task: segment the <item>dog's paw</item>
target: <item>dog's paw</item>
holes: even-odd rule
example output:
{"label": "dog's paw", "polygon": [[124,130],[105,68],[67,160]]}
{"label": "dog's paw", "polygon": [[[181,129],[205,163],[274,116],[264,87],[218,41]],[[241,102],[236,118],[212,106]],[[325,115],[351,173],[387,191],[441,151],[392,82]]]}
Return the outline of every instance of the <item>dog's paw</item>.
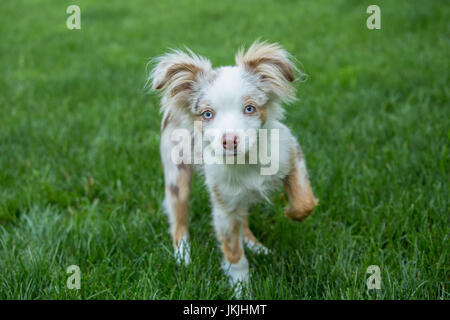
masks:
{"label": "dog's paw", "polygon": [[241,299],[247,291],[249,280],[249,267],[247,259],[243,256],[236,264],[232,264],[226,261],[222,265],[223,270],[228,277],[231,288],[232,286],[234,298]]}
{"label": "dog's paw", "polygon": [[285,215],[290,219],[297,222],[303,222],[312,212],[314,208],[314,206],[309,206],[311,207],[300,208],[288,207],[285,211]]}
{"label": "dog's paw", "polygon": [[183,237],[179,243],[176,249],[175,248],[174,256],[176,260],[177,264],[182,265],[180,264],[188,265],[190,262],[190,244],[188,240]]}
{"label": "dog's paw", "polygon": [[260,243],[256,243],[245,238],[244,241],[245,244],[248,249],[253,252],[257,254],[262,254],[267,255],[272,252],[266,247]]}

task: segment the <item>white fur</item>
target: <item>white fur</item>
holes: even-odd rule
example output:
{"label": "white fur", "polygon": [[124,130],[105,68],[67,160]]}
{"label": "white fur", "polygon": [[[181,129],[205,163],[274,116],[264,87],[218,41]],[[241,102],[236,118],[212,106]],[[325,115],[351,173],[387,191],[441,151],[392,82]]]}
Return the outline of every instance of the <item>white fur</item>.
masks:
{"label": "white fur", "polygon": [[266,255],[270,253],[270,250],[266,247],[263,245],[259,243],[255,243],[246,238],[244,238],[244,243],[250,251],[251,251],[258,254],[262,254]]}
{"label": "white fur", "polygon": [[249,279],[249,266],[248,261],[245,256],[242,256],[240,260],[236,264],[232,264],[225,261],[222,264],[222,268],[227,276],[229,277],[229,281],[230,285],[234,290],[234,294],[236,298],[241,298],[244,292],[248,285]]}
{"label": "white fur", "polygon": [[174,252],[174,255],[177,263],[180,264],[188,265],[190,262],[190,245],[187,234],[184,234],[182,238]]}

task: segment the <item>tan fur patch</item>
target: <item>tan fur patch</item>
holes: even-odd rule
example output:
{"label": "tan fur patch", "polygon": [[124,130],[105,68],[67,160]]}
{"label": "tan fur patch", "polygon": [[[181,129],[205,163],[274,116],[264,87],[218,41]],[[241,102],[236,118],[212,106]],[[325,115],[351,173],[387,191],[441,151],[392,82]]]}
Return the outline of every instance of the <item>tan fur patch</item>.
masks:
{"label": "tan fur patch", "polygon": [[177,184],[180,191],[179,194],[179,198],[182,200],[188,200],[190,191],[191,181],[191,176],[192,174],[190,166],[188,165],[183,164],[182,166],[181,164],[182,170],[178,170],[178,175]]}
{"label": "tan fur patch", "polygon": [[250,229],[248,225],[248,221],[245,221],[243,224],[243,236],[247,238],[250,241],[256,244],[258,244],[260,243],[257,239],[253,233]]}
{"label": "tan fur patch", "polygon": [[232,227],[232,231],[230,235],[226,236],[221,239],[222,245],[222,249],[226,258],[229,263],[236,264],[241,259],[242,255],[242,249],[240,245],[239,238],[239,225],[236,221]]}
{"label": "tan fur patch", "polygon": [[284,182],[284,186],[288,195],[291,206],[286,210],[286,215],[291,219],[295,221],[302,221],[311,214],[313,210],[316,205],[316,201],[309,183],[307,183],[302,187],[298,182],[299,173],[296,162],[297,156],[297,151],[293,149],[291,152],[291,170],[287,177],[285,178]]}
{"label": "tan fur patch", "polygon": [[295,79],[294,73],[288,64],[278,60],[267,58],[263,56],[259,56],[261,57],[254,57],[253,59],[246,61],[245,65],[249,70],[253,70],[258,68],[261,64],[271,64],[276,65],[285,78],[290,82],[293,82]]}
{"label": "tan fur patch", "polygon": [[258,106],[256,102],[252,97],[253,96],[248,95],[243,98],[244,106],[249,104],[254,106],[256,107]]}
{"label": "tan fur patch", "polygon": [[195,128],[199,131],[197,132],[203,133],[203,126],[201,116],[198,117],[197,116],[194,122],[194,124]]}
{"label": "tan fur patch", "polygon": [[197,66],[193,64],[185,63],[176,63],[178,64],[174,64],[170,67],[168,69],[163,80],[159,83],[155,89],[159,90],[160,89],[166,84],[168,80],[178,73],[183,72],[188,72],[192,74],[192,80],[194,80],[197,74],[198,73],[202,71],[202,69]]}
{"label": "tan fur patch", "polygon": [[178,93],[191,90],[192,86],[192,84],[190,83],[182,83],[173,89],[170,94],[173,97],[177,95]]}
{"label": "tan fur patch", "polygon": [[[272,44],[262,43],[255,42],[248,50],[244,55],[243,49],[239,51],[236,57],[236,63],[242,63],[249,70],[258,72],[258,69],[263,65],[271,65],[275,66],[284,77],[287,81],[292,82],[295,80],[295,76],[294,71],[289,60],[286,55],[284,51],[280,46],[276,44]],[[268,76],[263,73],[262,76]]]}
{"label": "tan fur patch", "polygon": [[259,117],[261,121],[262,125],[264,125],[267,120],[267,109],[264,107],[260,108],[258,108],[259,116]]}
{"label": "tan fur patch", "polygon": [[221,195],[219,191],[218,185],[214,185],[213,188],[213,192],[215,199],[222,208],[225,208],[226,206],[225,202],[223,200]]}
{"label": "tan fur patch", "polygon": [[183,236],[187,231],[188,221],[188,208],[187,203],[185,203],[180,201],[176,203],[175,209],[176,215],[175,214],[176,219],[176,223],[175,230],[173,237],[173,242],[174,248],[178,248],[177,247],[180,241]]}

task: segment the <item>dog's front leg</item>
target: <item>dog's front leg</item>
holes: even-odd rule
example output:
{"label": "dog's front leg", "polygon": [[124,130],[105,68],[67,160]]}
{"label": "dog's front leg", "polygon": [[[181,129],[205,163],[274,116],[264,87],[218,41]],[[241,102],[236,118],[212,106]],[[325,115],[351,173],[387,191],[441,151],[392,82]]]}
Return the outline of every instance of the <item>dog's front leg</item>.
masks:
{"label": "dog's front leg", "polygon": [[284,186],[289,198],[290,204],[286,211],[286,215],[292,220],[301,222],[302,221],[311,214],[317,203],[317,201],[314,196],[309,180],[304,157],[299,146],[291,150],[291,168],[289,173],[284,180]]}
{"label": "dog's front leg", "polygon": [[[183,262],[187,265],[190,261],[190,252],[188,226],[188,214],[189,196],[191,184],[191,166],[185,165],[184,164],[171,167],[172,173],[166,175],[165,200],[165,206],[169,219],[171,232],[175,253],[175,257],[178,263]],[[169,180],[172,177],[176,177],[173,182]]]}
{"label": "dog's front leg", "polygon": [[192,169],[192,165],[182,163],[177,164],[172,161],[170,155],[173,145],[170,139],[170,135],[172,127],[169,123],[168,128],[163,131],[161,141],[161,150],[162,162],[164,170],[165,192],[164,207],[169,219],[170,227],[173,243],[174,253],[177,263],[189,264],[190,260],[190,251],[188,225],[188,215],[189,197],[191,185]]}
{"label": "dog's front leg", "polygon": [[216,189],[212,196],[213,204],[213,221],[217,237],[220,243],[224,258],[222,265],[222,268],[229,278],[230,285],[234,288],[236,297],[241,297],[245,286],[247,285],[249,278],[249,268],[248,261],[244,253],[243,240],[243,223],[244,225],[246,210],[230,210],[225,207],[223,201],[216,198],[219,196]]}
{"label": "dog's front leg", "polygon": [[241,297],[243,289],[247,284],[249,279],[249,267],[247,259],[245,256],[243,245],[242,226],[242,221],[239,220],[220,210],[215,210],[214,216],[216,233],[221,245],[221,248],[224,256],[224,260],[222,264],[222,268],[229,278],[230,284],[234,289],[236,297]]}

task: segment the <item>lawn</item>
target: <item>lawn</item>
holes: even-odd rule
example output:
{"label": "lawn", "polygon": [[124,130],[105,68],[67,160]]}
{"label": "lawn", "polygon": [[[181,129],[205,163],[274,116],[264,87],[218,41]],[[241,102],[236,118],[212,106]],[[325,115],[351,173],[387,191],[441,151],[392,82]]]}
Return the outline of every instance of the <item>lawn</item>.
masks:
{"label": "lawn", "polygon": [[[296,57],[309,77],[306,82],[297,82],[299,100],[286,108],[286,122],[300,141],[309,166],[311,182],[320,204],[311,217],[301,224],[290,221],[282,212],[287,203],[283,190],[273,194],[271,203],[263,203],[251,209],[250,225],[259,239],[274,252],[263,257],[248,251],[252,277],[250,299],[450,299],[449,176],[450,113],[449,98],[450,7],[447,1],[376,1],[381,9],[381,30],[366,29],[367,7],[375,1],[184,1],[1,0],[0,29],[0,299],[228,299],[234,297],[220,268],[221,253],[212,230],[209,201],[201,176],[194,179],[190,213],[193,263],[186,267],[175,264],[166,217],[162,210],[163,176],[159,155],[160,114],[158,97],[144,90],[147,60],[171,48],[187,46],[202,55],[209,57],[215,66],[232,64],[238,48],[260,38],[278,42]],[[81,30],[66,29],[66,7],[77,3],[81,9]],[[68,290],[66,268],[77,264],[81,270],[81,290]],[[381,290],[368,290],[366,268],[376,264],[381,270]]]}

